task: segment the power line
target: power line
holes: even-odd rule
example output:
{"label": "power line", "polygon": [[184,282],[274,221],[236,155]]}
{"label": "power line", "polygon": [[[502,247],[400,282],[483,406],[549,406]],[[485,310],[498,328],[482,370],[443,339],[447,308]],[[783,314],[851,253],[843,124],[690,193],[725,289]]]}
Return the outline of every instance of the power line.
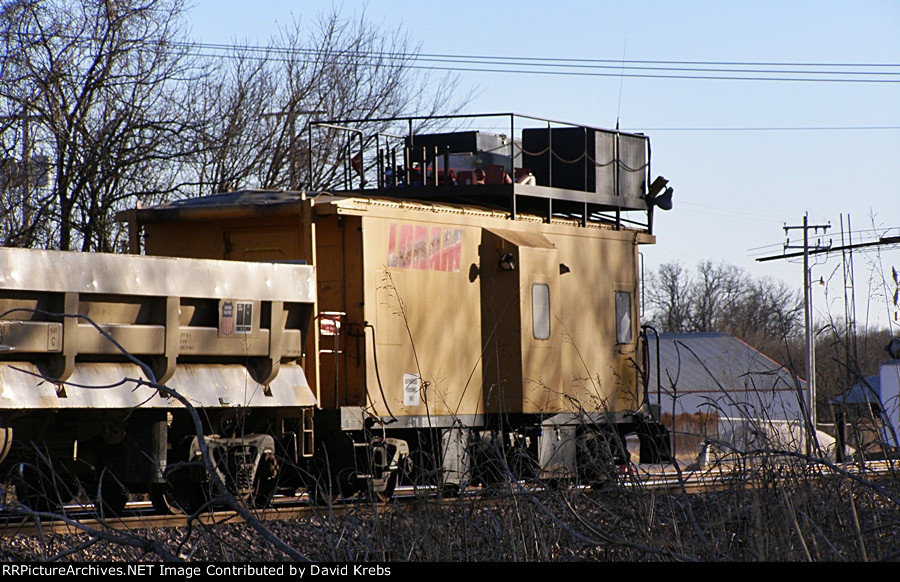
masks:
{"label": "power line", "polygon": [[565,76],[606,77],[619,77],[657,79],[701,80],[736,81],[772,81],[795,82],[832,83],[844,83],[889,84],[900,83],[900,79],[872,79],[825,77],[788,77],[764,76],[709,75],[665,74],[606,72],[585,72],[542,70],[523,70],[450,66],[450,67],[406,65],[408,68],[460,72],[495,73],[530,74]]}
{"label": "power line", "polygon": [[[808,254],[826,254],[839,251],[871,247],[877,247],[900,244],[900,236],[892,237],[881,237],[876,240],[862,243],[857,243],[839,246],[817,247],[808,250]],[[795,252],[757,258],[756,262],[763,262],[782,259],[799,257],[805,254],[802,252]]]}
{"label": "power line", "polygon": [[[335,65],[357,59],[396,61],[396,65],[411,69],[457,72],[542,75],[565,76],[700,80],[761,81],[887,84],[900,83],[900,71],[841,71],[835,70],[815,71],[760,69],[625,66],[620,65],[577,65],[561,63],[554,64],[506,61],[501,62],[469,59],[429,58],[409,53],[342,52],[335,54],[327,54],[314,51],[274,49],[269,53],[258,56],[214,53],[195,53],[199,56],[210,58],[273,60],[272,53],[284,55],[273,59],[284,62],[298,53],[311,59],[324,56],[335,59]],[[234,51],[247,50],[254,52],[262,49],[243,49],[234,46]],[[706,74],[690,74],[686,73],[710,73]],[[893,67],[900,65],[881,65]]]}
{"label": "power line", "polygon": [[[400,66],[411,69],[483,73],[602,77],[698,80],[764,81],[835,83],[900,83],[900,63],[783,62],[749,61],[688,61],[664,60],[584,59],[548,57],[521,57],[435,53],[413,53],[402,51],[373,51],[290,48],[199,42],[175,42],[170,45],[200,57],[220,59],[241,59],[285,61],[301,57],[309,61],[328,59],[334,64],[370,60],[386,66]],[[90,37],[69,37],[70,41],[92,42]],[[53,38],[67,39],[67,35],[58,35]]]}
{"label": "power line", "polygon": [[[494,62],[528,63],[533,62],[541,64],[564,63],[576,63],[585,65],[608,64],[617,69],[625,64],[651,65],[710,66],[757,66],[780,67],[796,67],[875,68],[900,68],[900,63],[863,63],[744,61],[693,61],[659,60],[597,59],[549,57],[518,57],[483,55],[473,55],[442,53],[409,53],[393,51],[345,51],[349,54],[364,54],[381,57],[394,58],[444,59],[454,61],[464,61],[468,59],[488,60]],[[267,52],[318,54],[328,54],[333,51],[318,49],[303,49],[231,44],[196,42],[198,43],[180,43],[186,47],[195,47],[219,50],[245,50]]]}
{"label": "power line", "polygon": [[[459,65],[482,65],[516,67],[555,67],[565,69],[654,71],[675,72],[726,73],[754,73],[788,75],[799,75],[822,74],[839,75],[900,76],[900,71],[831,70],[763,69],[746,67],[793,67],[886,68],[900,68],[898,64],[880,64],[862,63],[856,64],[816,63],[781,63],[670,61],[641,61],[593,59],[528,58],[476,55],[463,55],[366,51],[347,51],[335,52],[318,49],[288,49],[233,45],[218,45],[199,43],[195,47],[203,49],[259,52],[268,55],[274,54],[291,55],[299,54],[313,57],[326,56],[338,56],[352,58],[366,58]],[[483,69],[489,71],[515,72],[509,69]],[[193,46],[185,45],[187,49]]]}

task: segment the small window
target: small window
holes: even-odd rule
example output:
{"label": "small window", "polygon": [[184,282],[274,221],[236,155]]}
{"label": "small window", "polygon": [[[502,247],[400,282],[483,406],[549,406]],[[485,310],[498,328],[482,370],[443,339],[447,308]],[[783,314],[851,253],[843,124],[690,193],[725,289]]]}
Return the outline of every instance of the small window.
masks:
{"label": "small window", "polygon": [[618,344],[632,343],[632,308],[631,293],[621,291],[617,291],[615,295],[616,319],[616,340]]}
{"label": "small window", "polygon": [[535,339],[545,340],[550,338],[550,292],[549,285],[542,283],[534,283],[532,286],[532,306],[533,334]]}

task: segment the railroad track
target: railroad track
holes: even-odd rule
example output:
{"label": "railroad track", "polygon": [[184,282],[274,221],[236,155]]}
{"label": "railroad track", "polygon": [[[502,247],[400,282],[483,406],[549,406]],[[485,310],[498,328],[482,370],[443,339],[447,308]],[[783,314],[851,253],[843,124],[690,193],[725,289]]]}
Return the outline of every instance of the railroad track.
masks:
{"label": "railroad track", "polygon": [[[126,516],[99,520],[91,507],[68,506],[58,515],[43,514],[41,519],[12,512],[0,513],[0,538],[20,535],[73,534],[104,529],[125,530],[141,530],[155,528],[185,527],[189,517],[183,514],[155,515],[149,502],[133,502],[128,504]],[[746,473],[726,464],[715,464],[701,470],[684,469],[679,472],[669,466],[622,475],[618,481],[607,485],[660,492],[696,494],[700,492],[737,486],[753,487],[753,481]],[[270,508],[251,510],[252,515],[261,521],[313,518],[324,514],[343,515],[351,511],[388,512],[406,504],[419,503],[423,501],[438,502],[439,498],[434,488],[398,487],[392,500],[387,502],[375,502],[358,498],[351,498],[324,505],[310,503],[306,495],[295,497],[276,497]],[[864,464],[844,464],[839,468],[850,473],[857,472],[869,477],[879,477],[898,471],[897,461],[871,461]],[[228,510],[202,513],[194,517],[194,523],[206,525],[244,522],[244,518],[237,512]],[[476,498],[483,491],[479,488],[470,488],[462,496]],[[534,485],[521,485],[519,494],[538,488]]]}
{"label": "railroad track", "polygon": [[[95,530],[110,529],[122,531],[161,528],[183,527],[188,524],[188,516],[180,513],[161,515],[153,513],[150,502],[132,502],[127,505],[125,516],[100,519],[92,507],[67,506],[56,515],[42,514],[47,518],[36,518],[32,516],[0,513],[0,537],[8,537],[17,535],[74,534]],[[352,509],[358,509],[363,504],[336,502],[327,506],[315,505],[301,499],[277,498],[269,508],[251,510],[252,515],[261,521],[284,520],[296,518],[309,518],[326,513],[333,515],[341,515]],[[235,510],[220,510],[201,513],[193,517],[193,522],[205,525],[245,522],[244,518]],[[383,502],[375,506],[387,507]]]}

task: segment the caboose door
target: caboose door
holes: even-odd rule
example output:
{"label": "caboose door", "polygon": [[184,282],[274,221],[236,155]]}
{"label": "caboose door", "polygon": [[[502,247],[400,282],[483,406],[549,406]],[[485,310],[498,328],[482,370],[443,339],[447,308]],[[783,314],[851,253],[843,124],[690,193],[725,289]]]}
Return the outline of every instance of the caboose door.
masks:
{"label": "caboose door", "polygon": [[538,413],[558,410],[561,400],[560,377],[557,362],[562,334],[559,325],[559,271],[558,253],[554,245],[542,234],[501,229],[483,229],[479,272],[481,284],[484,403],[486,412],[523,413]]}

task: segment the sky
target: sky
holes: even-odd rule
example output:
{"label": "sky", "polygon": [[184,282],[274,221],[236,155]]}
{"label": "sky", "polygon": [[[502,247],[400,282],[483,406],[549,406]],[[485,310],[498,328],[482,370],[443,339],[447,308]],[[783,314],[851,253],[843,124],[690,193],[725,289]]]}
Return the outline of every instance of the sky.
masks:
{"label": "sky", "polygon": [[[642,247],[646,271],[665,263],[679,262],[691,271],[703,260],[739,266],[755,277],[771,277],[802,291],[802,259],[756,261],[760,258],[798,251],[804,236],[799,228],[807,215],[809,225],[831,225],[810,234],[811,241],[836,246],[900,234],[900,0],[736,1],[633,0],[628,2],[499,0],[442,2],[278,0],[196,0],[187,15],[191,38],[199,42],[267,45],[278,25],[312,21],[318,13],[337,9],[345,17],[364,17],[388,31],[400,27],[422,53],[536,59],[591,59],[612,61],[602,76],[549,74],[457,71],[460,89],[476,91],[465,113],[513,113],[603,128],[619,128],[650,135],[652,174],[665,176],[674,190],[674,209],[654,215],[657,245]],[[890,268],[900,269],[900,245],[855,251],[852,256],[856,317],[859,326],[900,328],[886,296],[894,292]],[[817,319],[843,318],[845,290],[841,253],[815,254],[811,263],[814,314]],[[660,73],[632,67],[661,65],[631,61],[675,61],[718,65],[676,65],[693,68],[750,68],[760,72],[727,74],[758,79],[699,79],[713,73],[694,70],[676,73],[686,78],[647,78]],[[774,75],[775,71],[815,71],[811,74]],[[720,63],[761,64],[740,67]]]}

